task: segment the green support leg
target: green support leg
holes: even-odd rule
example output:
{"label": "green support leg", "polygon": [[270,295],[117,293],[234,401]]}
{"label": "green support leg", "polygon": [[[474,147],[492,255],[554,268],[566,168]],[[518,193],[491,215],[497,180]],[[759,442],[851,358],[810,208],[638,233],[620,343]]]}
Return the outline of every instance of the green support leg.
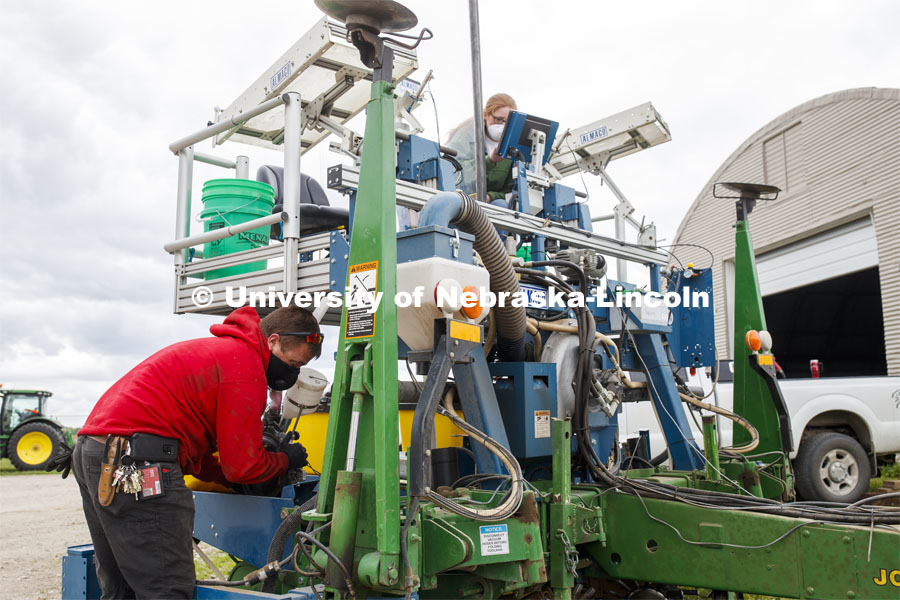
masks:
{"label": "green support leg", "polygon": [[720,470],[718,448],[717,433],[715,425],[715,416],[702,416],[704,443],[704,453],[707,460],[706,470],[707,478],[711,481],[718,481],[720,477]]}
{"label": "green support leg", "polygon": [[[335,492],[335,506],[333,522],[331,528],[330,545],[331,549],[347,569],[352,573],[360,497],[360,492],[362,476],[359,472],[338,471]],[[350,586],[346,585],[344,573],[334,561],[329,560],[326,569],[327,576],[326,584],[330,588],[343,593],[350,591]]]}
{"label": "green support leg", "polygon": [[[760,438],[756,453],[782,450],[778,417],[775,407],[769,399],[770,395],[765,380],[751,369],[748,359],[750,352],[745,343],[746,332],[752,329],[757,331],[767,329],[757,274],[752,241],[747,220],[743,220],[736,223],[735,268],[734,296],[735,294],[733,351],[734,367],[734,411],[748,420],[759,430]],[[733,435],[734,445],[741,445],[750,441],[750,435],[742,428],[735,425]]]}
{"label": "green support leg", "polygon": [[394,299],[396,292],[396,197],[394,173],[394,107],[393,84],[380,80],[373,82],[368,106],[358,194],[355,206],[349,258],[348,285],[361,283],[354,278],[359,276],[366,288],[383,296],[370,324],[359,321],[368,317],[345,305],[341,321],[341,331],[318,505],[319,513],[333,513],[335,498],[334,489],[338,472],[345,465],[353,394],[350,389],[350,363],[359,360],[364,362],[364,392],[357,439],[357,459],[354,471],[362,474],[356,550],[360,568],[365,564],[368,573],[376,572],[377,579],[368,583],[373,587],[398,587],[400,567],[399,457],[395,450],[399,443],[399,410],[397,404],[397,309]]}
{"label": "green support leg", "polygon": [[[735,412],[748,420],[759,431],[759,443],[753,452],[759,453],[784,451],[781,440],[779,417],[765,380],[750,367],[748,356],[750,352],[745,343],[746,332],[752,329],[757,331],[767,329],[758,280],[752,241],[747,220],[737,220],[735,238],[734,328],[733,349],[734,375],[733,398]],[[762,482],[763,495],[771,498],[780,497],[784,491],[778,482],[767,479]],[[733,442],[737,447],[750,441],[750,436],[741,426],[733,425]]]}
{"label": "green support leg", "polygon": [[550,509],[549,543],[550,547],[550,580],[554,598],[562,600],[571,600],[574,577],[569,567],[574,547],[573,534],[569,525],[571,500],[571,421],[554,418],[551,423],[551,429],[553,448],[552,462],[553,470],[553,491]]}

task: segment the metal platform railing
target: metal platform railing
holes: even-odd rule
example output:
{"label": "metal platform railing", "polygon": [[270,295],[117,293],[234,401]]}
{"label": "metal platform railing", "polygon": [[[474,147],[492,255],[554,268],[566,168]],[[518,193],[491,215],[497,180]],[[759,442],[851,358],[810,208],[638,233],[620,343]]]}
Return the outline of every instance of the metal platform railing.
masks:
{"label": "metal platform railing", "polygon": [[[175,259],[175,313],[225,314],[230,311],[227,290],[243,288],[245,294],[319,292],[338,288],[328,272],[340,267],[339,260],[345,262],[346,236],[340,231],[300,236],[300,156],[334,132],[345,133],[346,123],[368,104],[372,75],[363,64],[343,25],[323,17],[224,110],[217,110],[215,122],[170,144],[169,149],[179,158],[175,238],[163,246]],[[230,140],[283,151],[282,212],[200,234],[190,235],[193,168],[195,161],[234,171],[238,179],[250,179],[248,157],[238,155],[234,160],[197,152],[194,145],[212,138],[214,145]],[[216,257],[204,257],[198,246],[281,222],[284,242]],[[415,51],[387,42],[395,52],[394,84],[398,84],[415,71],[418,65]],[[206,280],[210,271],[264,260],[269,262],[265,270]],[[325,314],[324,323],[338,323],[341,313],[335,308]],[[330,247],[337,244],[341,257],[332,257]],[[197,303],[197,293],[204,297]]]}
{"label": "metal platform railing", "polygon": [[[283,264],[285,249],[280,245],[272,245],[176,266],[176,289],[175,312],[223,315],[243,305],[267,305],[259,308],[261,313],[265,313],[280,305],[277,294],[285,292],[284,275],[287,270]],[[308,294],[325,293],[344,284],[333,278],[332,273],[336,258],[330,257],[330,247],[335,236],[340,236],[345,244],[347,240],[343,231],[319,233],[301,237],[298,241],[294,287],[298,293],[304,292]],[[254,262],[261,260],[278,261],[278,265],[262,270],[210,280],[202,279],[204,272]],[[340,309],[330,309],[322,319],[322,324],[335,325],[340,323]],[[310,255],[314,258],[302,262],[298,258]]]}

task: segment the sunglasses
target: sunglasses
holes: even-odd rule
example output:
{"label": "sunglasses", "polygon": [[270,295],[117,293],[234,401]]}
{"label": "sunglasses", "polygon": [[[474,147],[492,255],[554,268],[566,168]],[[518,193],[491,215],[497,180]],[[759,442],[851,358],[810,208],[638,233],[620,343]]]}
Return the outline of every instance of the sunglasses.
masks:
{"label": "sunglasses", "polygon": [[276,332],[281,336],[290,336],[303,337],[305,342],[312,344],[320,344],[324,341],[324,336],[322,333],[314,332]]}

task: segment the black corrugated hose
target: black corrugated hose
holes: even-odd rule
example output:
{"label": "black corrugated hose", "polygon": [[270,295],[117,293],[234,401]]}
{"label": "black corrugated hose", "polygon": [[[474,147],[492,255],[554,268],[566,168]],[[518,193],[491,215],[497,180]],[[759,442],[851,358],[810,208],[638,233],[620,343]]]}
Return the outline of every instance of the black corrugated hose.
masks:
{"label": "black corrugated hose", "polygon": [[[476,200],[461,193],[462,205],[457,215],[452,222],[458,229],[475,236],[474,248],[481,258],[490,275],[490,290],[497,295],[504,291],[513,294],[520,292],[519,282],[506,250],[496,230]],[[495,307],[497,320],[498,348],[501,360],[515,362],[526,360],[525,340],[526,334],[526,316],[524,307],[511,306],[512,296],[507,296],[503,307],[499,306]]]}

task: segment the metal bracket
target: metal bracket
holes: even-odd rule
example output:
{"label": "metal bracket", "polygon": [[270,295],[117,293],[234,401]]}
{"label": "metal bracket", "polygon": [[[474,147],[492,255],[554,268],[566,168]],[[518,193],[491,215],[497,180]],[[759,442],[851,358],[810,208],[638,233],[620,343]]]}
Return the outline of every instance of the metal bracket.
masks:
{"label": "metal bracket", "polygon": [[546,141],[546,134],[542,131],[534,129],[529,133],[529,138],[532,142],[531,153],[531,170],[536,173],[540,172],[543,165],[543,161],[544,149]]}
{"label": "metal bracket", "polygon": [[335,102],[354,86],[356,82],[368,77],[367,71],[347,66],[343,66],[335,74],[335,84],[330,88],[312,100],[302,110],[302,121],[305,128],[314,129],[321,129],[318,122],[321,116],[329,117]]}
{"label": "metal bracket", "polygon": [[319,116],[317,122],[318,126],[340,137],[340,143],[330,143],[329,149],[349,156],[354,159],[357,164],[359,163],[363,139],[360,135],[330,118],[325,116]]}
{"label": "metal bracket", "polygon": [[413,96],[408,91],[404,91],[403,95],[395,101],[395,116],[399,119],[405,120],[411,127],[407,132],[415,135],[424,131],[425,129],[417,118],[413,116],[412,111],[420,104],[421,100],[418,96]]}

